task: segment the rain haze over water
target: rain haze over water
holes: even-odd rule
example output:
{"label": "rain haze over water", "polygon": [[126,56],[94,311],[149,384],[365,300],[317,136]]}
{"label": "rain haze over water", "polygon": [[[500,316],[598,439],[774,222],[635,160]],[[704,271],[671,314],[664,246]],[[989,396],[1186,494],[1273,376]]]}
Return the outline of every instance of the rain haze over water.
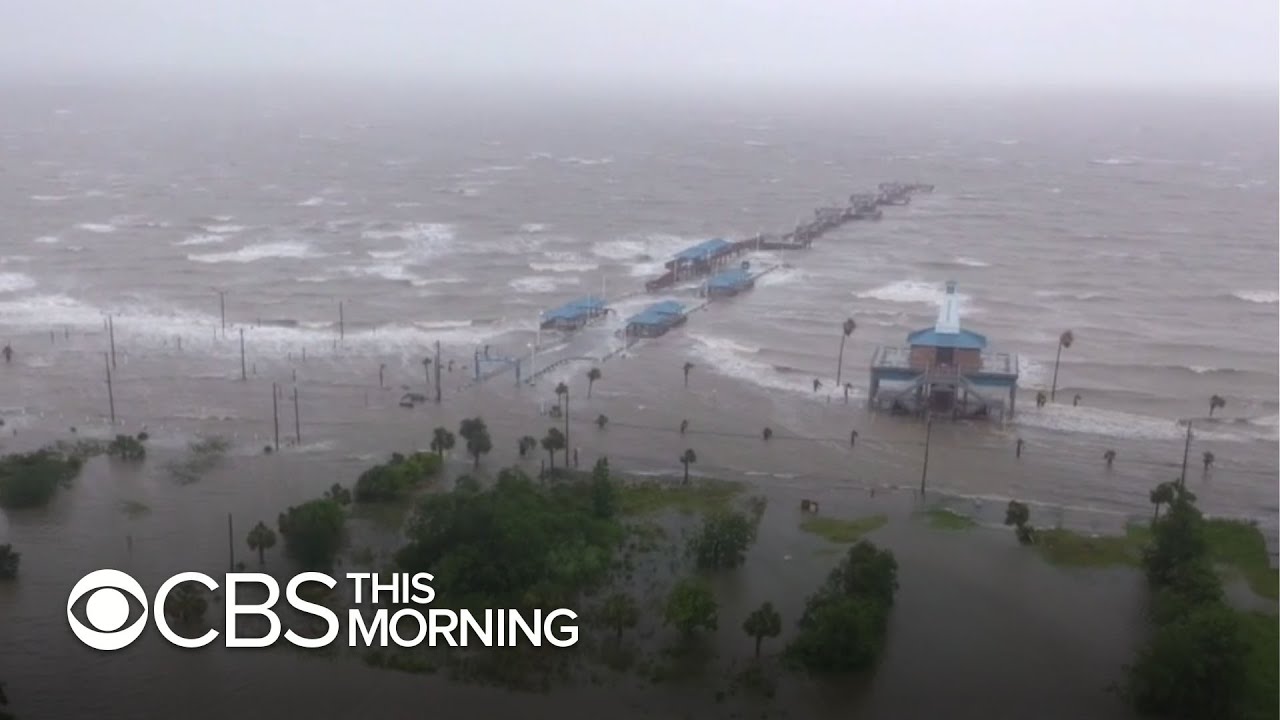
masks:
{"label": "rain haze over water", "polygon": [[[477,349],[530,361],[530,344],[549,346],[539,368],[560,357],[598,357],[617,350],[622,320],[657,299],[642,291],[674,252],[705,239],[783,230],[884,180],[931,182],[936,191],[825,235],[808,251],[749,255],[753,266],[781,265],[748,293],[692,314],[687,325],[608,361],[591,400],[579,399],[583,460],[646,473],[674,472],[683,447],[696,446],[702,472],[748,479],[780,498],[816,497],[833,506],[920,484],[921,424],[870,413],[865,406],[872,349],[933,323],[946,280],[958,281],[964,325],[1020,359],[1018,413],[1005,424],[948,423],[934,429],[929,481],[957,507],[995,525],[1009,497],[1027,499],[1043,522],[1108,533],[1150,513],[1149,487],[1179,473],[1187,417],[1198,423],[1191,465],[1208,449],[1219,459],[1213,472],[1191,474],[1206,513],[1258,520],[1275,552],[1278,385],[1276,4],[1084,1],[1055,11],[1011,1],[794,5],[780,2],[347,2],[33,3],[0,25],[0,340],[16,352],[0,376],[1,450],[29,450],[76,427],[85,435],[110,431],[103,368],[110,314],[118,350],[114,395],[119,429],[147,429],[160,458],[209,433],[234,439],[228,465],[197,485],[176,486],[154,462],[137,474],[93,463],[48,512],[0,514],[0,541],[22,546],[24,583],[0,590],[0,669],[16,657],[46,676],[44,711],[127,717],[210,690],[194,681],[115,707],[110,694],[129,683],[163,678],[173,662],[227,674],[226,713],[263,696],[251,674],[290,665],[290,656],[230,662],[135,652],[123,664],[76,654],[61,615],[67,587],[90,568],[122,566],[147,583],[195,566],[225,567],[225,513],[249,524],[354,476],[388,452],[424,445],[430,428],[481,413],[495,431],[494,467],[515,460],[515,437],[541,433],[556,381],[583,383],[589,363],[568,363],[519,388],[510,374],[470,384]],[[590,292],[614,299],[617,315],[573,338],[538,336],[538,313]],[[1134,604],[1125,578],[1084,591],[1045,574],[1041,610],[1087,625],[1115,591]],[[903,533],[901,557],[976,564],[1000,577],[1041,572],[1003,545],[925,549]],[[271,381],[300,388],[302,442],[271,459]],[[426,391],[421,360],[439,344],[455,366],[444,375],[445,403],[405,411],[396,405],[403,390]],[[1101,685],[1129,648],[1121,641],[1072,654],[1080,684]],[[879,704],[912,694],[912,658],[900,654],[876,679]],[[1059,334],[1069,328],[1076,341],[1063,355],[1055,404],[1036,409],[1035,392],[1049,387]],[[859,323],[844,353],[849,404],[833,383],[843,318]],[[900,631],[925,643],[952,630],[938,618]],[[933,586],[904,582],[904,608],[927,608]],[[97,689],[75,699],[55,691],[76,669]],[[414,686],[368,671],[388,698],[413,697]],[[991,615],[981,588],[960,586],[956,600]],[[144,500],[153,512],[131,519],[118,508]],[[241,383],[239,331],[245,332],[249,381]],[[600,412],[613,419],[606,433],[586,422]],[[777,435],[769,448],[756,439],[767,422]],[[697,365],[688,391],[681,381],[684,362]],[[636,699],[636,716],[666,710]],[[225,293],[228,330],[221,332],[219,292]],[[688,439],[674,435],[683,418],[696,430]],[[1119,452],[1111,471],[1100,460],[1107,448]],[[1212,394],[1228,402],[1207,419]],[[1012,630],[991,643],[1021,644]]]}

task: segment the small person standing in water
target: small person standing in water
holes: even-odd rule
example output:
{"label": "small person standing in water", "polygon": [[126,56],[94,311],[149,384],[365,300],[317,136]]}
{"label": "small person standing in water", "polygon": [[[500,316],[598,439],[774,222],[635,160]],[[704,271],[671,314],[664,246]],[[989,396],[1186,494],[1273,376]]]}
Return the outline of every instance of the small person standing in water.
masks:
{"label": "small person standing in water", "polygon": [[13,352],[11,346],[8,344],[6,344],[1,352],[3,353],[4,359],[6,364],[10,364]]}

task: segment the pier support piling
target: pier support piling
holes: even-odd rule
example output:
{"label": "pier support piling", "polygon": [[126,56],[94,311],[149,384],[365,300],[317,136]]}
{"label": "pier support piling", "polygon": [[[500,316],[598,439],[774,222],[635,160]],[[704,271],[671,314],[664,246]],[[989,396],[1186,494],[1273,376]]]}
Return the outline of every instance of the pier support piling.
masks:
{"label": "pier support piling", "polygon": [[244,331],[242,327],[239,331],[240,343],[240,353],[242,376],[242,381],[247,379],[247,372],[245,356],[245,350]]}

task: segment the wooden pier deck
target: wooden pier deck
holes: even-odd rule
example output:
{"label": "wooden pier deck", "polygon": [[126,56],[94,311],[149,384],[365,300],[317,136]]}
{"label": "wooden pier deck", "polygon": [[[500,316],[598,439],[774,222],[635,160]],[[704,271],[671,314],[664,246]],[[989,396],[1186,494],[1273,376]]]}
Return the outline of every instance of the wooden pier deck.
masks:
{"label": "wooden pier deck", "polygon": [[[767,250],[787,251],[807,249],[825,234],[854,220],[879,220],[882,216],[881,206],[907,205],[914,194],[922,192],[932,192],[934,186],[925,184],[889,182],[880,184],[876,193],[856,193],[850,196],[848,205],[818,208],[814,212],[814,218],[783,234],[760,234],[732,242],[717,256],[721,259],[752,251]],[[688,276],[688,270],[682,275],[679,267],[668,263],[668,270],[662,275],[645,283],[646,292],[657,292],[669,288]],[[711,274],[715,269],[709,266],[704,271],[699,269],[698,274]]]}

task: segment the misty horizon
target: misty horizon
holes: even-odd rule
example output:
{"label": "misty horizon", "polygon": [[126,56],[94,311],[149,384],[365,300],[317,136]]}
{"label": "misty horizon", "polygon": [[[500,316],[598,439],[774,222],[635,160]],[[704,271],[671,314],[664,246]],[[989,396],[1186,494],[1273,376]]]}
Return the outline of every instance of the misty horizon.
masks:
{"label": "misty horizon", "polygon": [[64,0],[26,6],[0,26],[0,75],[27,81],[71,81],[95,78],[152,80],[175,77],[312,78],[377,82],[415,81],[445,85],[634,87],[845,90],[863,88],[968,89],[1067,88],[1180,90],[1276,93],[1279,12],[1275,4],[1240,0],[1230,8],[1189,2],[1110,4],[1088,0],[1057,9],[1004,0],[989,0],[959,8],[939,0],[901,6],[879,0],[854,6],[793,6],[772,0],[711,0],[687,6],[666,0],[641,4],[576,0],[539,4],[502,0],[427,5],[394,0],[363,4],[345,1],[321,5],[288,0],[263,5],[236,0],[214,4],[183,3],[181,9],[153,0],[105,4]]}

